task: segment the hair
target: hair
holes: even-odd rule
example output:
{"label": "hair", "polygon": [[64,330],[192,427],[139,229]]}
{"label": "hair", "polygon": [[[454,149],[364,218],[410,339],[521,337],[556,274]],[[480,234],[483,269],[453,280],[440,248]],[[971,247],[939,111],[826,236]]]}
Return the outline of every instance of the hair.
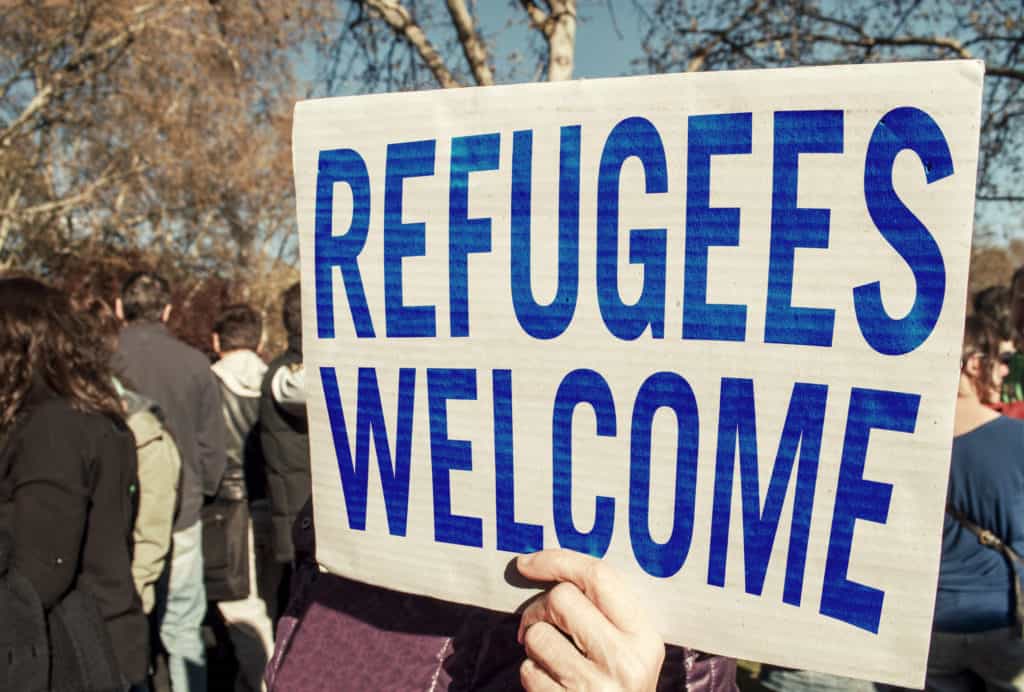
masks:
{"label": "hair", "polygon": [[0,278],[0,373],[0,431],[6,431],[16,419],[35,380],[41,379],[59,396],[67,400],[74,409],[85,412],[104,414],[118,419],[122,417],[120,403],[114,388],[106,343],[73,308],[66,294],[31,277]]}
{"label": "hair", "polygon": [[973,301],[974,314],[986,320],[1002,341],[1012,339],[1011,296],[1011,291],[1009,287],[1000,285],[995,285],[978,291],[975,295]]}
{"label": "hair", "polygon": [[121,297],[125,320],[131,322],[138,320],[160,321],[165,307],[170,304],[170,293],[167,281],[155,273],[141,271],[131,274],[122,285]]}
{"label": "hair", "polygon": [[992,370],[998,359],[1000,338],[989,321],[977,314],[966,317],[961,356],[962,367],[970,357],[977,355],[981,356],[977,376],[969,376],[979,397],[983,401],[989,400],[993,394],[999,394],[993,391],[992,378]]}
{"label": "hair", "polygon": [[221,351],[227,351],[241,349],[257,350],[261,342],[263,327],[262,318],[258,312],[248,305],[244,304],[234,304],[224,309],[215,323],[212,331],[219,336]]}
{"label": "hair", "polygon": [[296,282],[282,293],[282,319],[286,332],[289,337],[301,337],[302,331],[301,302],[300,283]]}
{"label": "hair", "polygon": [[107,353],[108,358],[112,358],[117,349],[121,323],[114,312],[106,301],[93,295],[86,295],[77,299],[72,299],[73,306],[90,327],[97,339],[100,346]]}

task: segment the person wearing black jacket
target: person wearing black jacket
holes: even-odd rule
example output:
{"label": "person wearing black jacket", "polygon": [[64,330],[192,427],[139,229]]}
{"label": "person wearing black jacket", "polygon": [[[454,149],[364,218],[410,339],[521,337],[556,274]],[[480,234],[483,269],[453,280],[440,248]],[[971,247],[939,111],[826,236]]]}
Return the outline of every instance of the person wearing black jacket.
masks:
{"label": "person wearing black jacket", "polygon": [[161,276],[140,271],[126,280],[116,306],[118,316],[125,320],[115,360],[115,369],[135,391],[154,400],[165,414],[167,426],[177,442],[182,462],[179,511],[174,524],[170,570],[158,585],[156,610],[161,641],[169,656],[169,671],[174,692],[206,690],[205,651],[201,631],[207,603],[203,580],[202,526],[199,520],[204,497],[216,495],[226,463],[224,422],[218,386],[204,355],[175,338],[165,325],[171,311],[169,287]]}
{"label": "person wearing black jacket", "polygon": [[[13,550],[9,566],[31,584],[46,615],[50,652],[48,689],[92,689],[101,670],[113,669],[119,686],[146,682],[148,627],[131,575],[132,532],[137,491],[137,462],[133,438],[124,421],[103,351],[72,312],[67,296],[31,278],[0,279],[0,407],[0,533],[7,534]],[[6,681],[9,689],[27,689],[16,681]],[[112,651],[112,664],[105,666],[104,651]],[[90,614],[98,611],[99,621],[90,625]],[[85,606],[71,609],[73,601]]]}
{"label": "person wearing black jacket", "polygon": [[295,554],[292,538],[292,524],[311,495],[311,481],[308,430],[304,404],[291,408],[282,402],[282,383],[287,381],[288,377],[302,372],[302,335],[300,286],[297,282],[282,294],[282,316],[288,339],[288,348],[270,363],[262,383],[260,405],[260,438],[266,465],[267,488],[272,517],[274,558],[285,570],[280,586],[277,612],[281,612],[287,603],[289,577]]}

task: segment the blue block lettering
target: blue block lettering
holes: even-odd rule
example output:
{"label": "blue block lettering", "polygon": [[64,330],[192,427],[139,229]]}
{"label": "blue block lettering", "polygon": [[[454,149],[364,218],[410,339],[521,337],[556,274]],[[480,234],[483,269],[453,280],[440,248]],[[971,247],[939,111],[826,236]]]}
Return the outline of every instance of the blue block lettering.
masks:
{"label": "blue block lettering", "polygon": [[511,275],[513,305],[517,319],[526,333],[537,339],[552,339],[563,333],[571,321],[574,313],[578,295],[580,166],[581,127],[577,125],[561,127],[558,223],[558,272],[556,295],[549,305],[541,305],[536,302],[532,288],[531,271],[532,253],[531,248],[532,130],[515,131],[513,138],[511,198]]}
{"label": "blue block lettering", "polygon": [[543,526],[517,522],[515,518],[515,498],[512,410],[512,379],[510,370],[493,370],[495,468],[496,484],[496,524],[497,544],[498,550],[521,553],[531,553],[543,549]]}
{"label": "blue block lettering", "polygon": [[835,310],[792,306],[792,297],[795,248],[828,248],[829,241],[830,209],[797,208],[799,154],[804,153],[843,153],[843,110],[824,111],[788,111],[774,113],[774,149],[770,252],[765,332],[765,342],[817,346],[832,346]]}
{"label": "blue block lettering", "polygon": [[629,263],[644,265],[643,288],[638,300],[633,306],[623,303],[619,292],[618,253],[620,179],[623,162],[636,155],[645,170],[645,192],[649,194],[667,192],[667,167],[664,149],[659,133],[651,121],[638,117],[630,117],[619,122],[608,136],[601,157],[598,180],[597,221],[597,289],[600,311],[606,326],[613,335],[624,340],[637,339],[650,324],[652,338],[663,338],[666,270],[666,228],[630,230]]}
{"label": "blue block lettering", "polygon": [[374,368],[359,368],[358,378],[355,451],[353,456],[347,431],[336,373],[333,368],[321,367],[320,373],[337,460],[350,529],[365,531],[370,441],[372,435],[379,469],[390,535],[406,536],[414,401],[415,370],[410,368],[399,369],[398,405],[394,463],[392,461],[376,374]]}
{"label": "blue block lettering", "polygon": [[578,369],[567,374],[560,384],[556,394],[553,413],[552,463],[553,467],[553,511],[556,534],[561,547],[600,557],[604,555],[610,544],[614,523],[614,498],[599,495],[595,501],[595,520],[593,528],[588,532],[579,532],[572,517],[572,439],[573,417],[577,405],[585,402],[593,408],[596,420],[596,432],[598,436],[612,437],[616,436],[616,418],[613,398],[609,385],[601,375],[593,370]]}
{"label": "blue block lettering", "polygon": [[[358,153],[350,149],[338,149],[319,152],[316,187],[314,249],[314,275],[317,333],[320,339],[329,339],[335,336],[332,271],[335,266],[340,269],[357,337],[366,338],[375,336],[357,261],[357,257],[364,247],[368,235],[371,197],[369,177],[365,163]],[[353,213],[349,227],[345,234],[338,236],[333,235],[333,187],[340,181],[350,186],[353,202]]]}
{"label": "blue block lettering", "polygon": [[937,123],[927,114],[917,108],[904,107],[891,110],[879,121],[870,140],[865,164],[864,185],[866,203],[875,226],[909,266],[916,283],[916,294],[910,311],[903,318],[891,318],[884,307],[880,282],[861,285],[854,289],[854,305],[859,327],[865,339],[877,352],[888,355],[901,355],[914,350],[924,342],[933,330],[942,310],[946,281],[944,262],[940,249],[930,232],[899,198],[892,183],[892,170],[897,155],[907,148],[917,154],[923,164],[926,181],[930,184],[954,174],[953,163],[947,141]]}
{"label": "blue block lettering", "polygon": [[[697,403],[690,385],[676,373],[660,372],[649,377],[641,386],[634,406],[631,430],[629,514],[630,534],[634,555],[642,568],[652,576],[666,578],[676,574],[685,562],[692,539],[698,458],[699,424]],[[649,509],[651,474],[651,438],[654,415],[660,407],[670,408],[675,415],[677,426],[677,443],[675,467],[675,494],[672,531],[666,543],[658,543],[651,537],[649,525]]]}
{"label": "blue block lettering", "polygon": [[482,548],[482,519],[453,514],[451,510],[450,473],[456,470],[472,471],[472,457],[471,442],[464,440],[450,439],[448,435],[447,416],[447,401],[452,399],[459,400],[476,400],[476,371],[471,369],[438,369],[432,368],[427,370],[428,405],[430,420],[430,437],[435,537],[435,541]]}
{"label": "blue block lettering", "polygon": [[752,113],[733,113],[712,115],[690,116],[688,120],[685,256],[682,339],[745,341],[746,306],[737,304],[707,304],[708,248],[712,246],[738,246],[740,214],[739,208],[710,208],[710,172],[712,155],[750,154],[752,150]]}
{"label": "blue block lettering", "polygon": [[449,206],[449,288],[451,337],[469,336],[468,253],[491,252],[491,218],[472,218],[468,217],[469,191],[469,173],[476,171],[496,170],[499,165],[500,136],[496,133],[454,138],[451,147]]}
{"label": "blue block lettering", "polygon": [[425,252],[425,223],[402,223],[403,181],[407,178],[433,175],[436,143],[433,139],[402,143],[395,143],[387,145],[385,182],[384,239],[384,281],[386,333],[388,337],[436,337],[434,306],[408,306],[404,304],[402,262],[404,257],[423,256]]}
{"label": "blue block lettering", "polygon": [[911,433],[915,430],[920,396],[903,393],[854,388],[851,395],[823,583],[820,613],[877,634],[885,592],[847,579],[855,522],[859,519],[886,524],[892,491],[891,484],[867,480],[863,474],[871,429]]}
{"label": "blue block lettering", "polygon": [[795,383],[763,506],[760,499],[758,451],[756,437],[754,382],[749,379],[722,378],[708,580],[709,585],[724,586],[733,485],[733,471],[737,447],[739,455],[743,514],[745,591],[756,596],[761,594],[785,497],[787,493],[798,448],[799,454],[783,596],[783,602],[800,606],[807,548],[827,397],[827,385]]}

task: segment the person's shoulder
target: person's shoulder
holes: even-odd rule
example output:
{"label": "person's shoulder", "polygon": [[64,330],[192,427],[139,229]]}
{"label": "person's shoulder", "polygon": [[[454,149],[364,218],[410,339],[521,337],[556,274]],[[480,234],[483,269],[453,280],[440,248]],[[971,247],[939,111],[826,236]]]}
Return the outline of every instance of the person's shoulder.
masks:
{"label": "person's shoulder", "polygon": [[62,433],[54,437],[66,437],[71,433],[83,430],[87,432],[104,431],[110,424],[109,419],[102,414],[81,409],[72,405],[70,401],[62,397],[51,397],[32,405],[24,414],[22,422],[22,430],[24,434],[43,433],[51,435],[58,430]]}
{"label": "person's shoulder", "polygon": [[997,467],[1001,467],[1007,461],[1011,461],[1013,466],[1024,470],[1024,420],[1005,415],[1001,415],[977,429],[977,437],[976,444],[995,453],[992,461]]}
{"label": "person's shoulder", "polygon": [[24,451],[32,453],[37,460],[51,460],[56,461],[69,455],[86,459],[95,456],[105,456],[113,450],[126,449],[133,446],[131,433],[123,419],[106,413],[79,409],[63,398],[55,397],[39,403],[26,412],[19,425],[17,435]]}
{"label": "person's shoulder", "polygon": [[268,364],[266,371],[264,373],[263,380],[265,384],[270,382],[278,371],[283,367],[287,368],[293,366],[291,354],[289,351],[284,351],[275,356]]}
{"label": "person's shoulder", "polygon": [[126,420],[128,426],[138,442],[153,436],[161,434],[163,427],[163,423],[154,411],[149,408],[141,408],[129,414]]}
{"label": "person's shoulder", "polygon": [[[1011,417],[1010,415],[1003,415],[1000,419],[1003,423],[1004,427],[1017,445],[1019,450],[1024,451],[1024,415],[1017,415]],[[1021,456],[1021,463],[1024,464],[1024,453]],[[1022,411],[1017,411],[1018,414],[1023,413]]]}
{"label": "person's shoulder", "polygon": [[1024,436],[1024,416],[1020,415],[1023,411],[1017,411],[1009,412],[1004,408],[1000,416],[993,421],[995,424],[994,429],[1016,436]]}
{"label": "person's shoulder", "polygon": [[186,342],[169,331],[165,335],[165,343],[170,356],[193,372],[209,372],[211,363],[206,354]]}

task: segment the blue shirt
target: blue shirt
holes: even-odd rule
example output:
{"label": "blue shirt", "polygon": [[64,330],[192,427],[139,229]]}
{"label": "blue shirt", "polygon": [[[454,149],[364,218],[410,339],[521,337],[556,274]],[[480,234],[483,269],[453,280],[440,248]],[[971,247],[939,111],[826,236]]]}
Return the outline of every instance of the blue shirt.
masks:
{"label": "blue shirt", "polygon": [[[981,527],[994,533],[1019,553],[1024,554],[1024,422],[1001,416],[969,432],[954,438],[947,501]],[[980,544],[976,536],[947,513],[944,522],[942,550],[934,624],[935,631],[966,633],[1002,628],[1014,624],[1013,573],[1006,558],[997,550]]]}

